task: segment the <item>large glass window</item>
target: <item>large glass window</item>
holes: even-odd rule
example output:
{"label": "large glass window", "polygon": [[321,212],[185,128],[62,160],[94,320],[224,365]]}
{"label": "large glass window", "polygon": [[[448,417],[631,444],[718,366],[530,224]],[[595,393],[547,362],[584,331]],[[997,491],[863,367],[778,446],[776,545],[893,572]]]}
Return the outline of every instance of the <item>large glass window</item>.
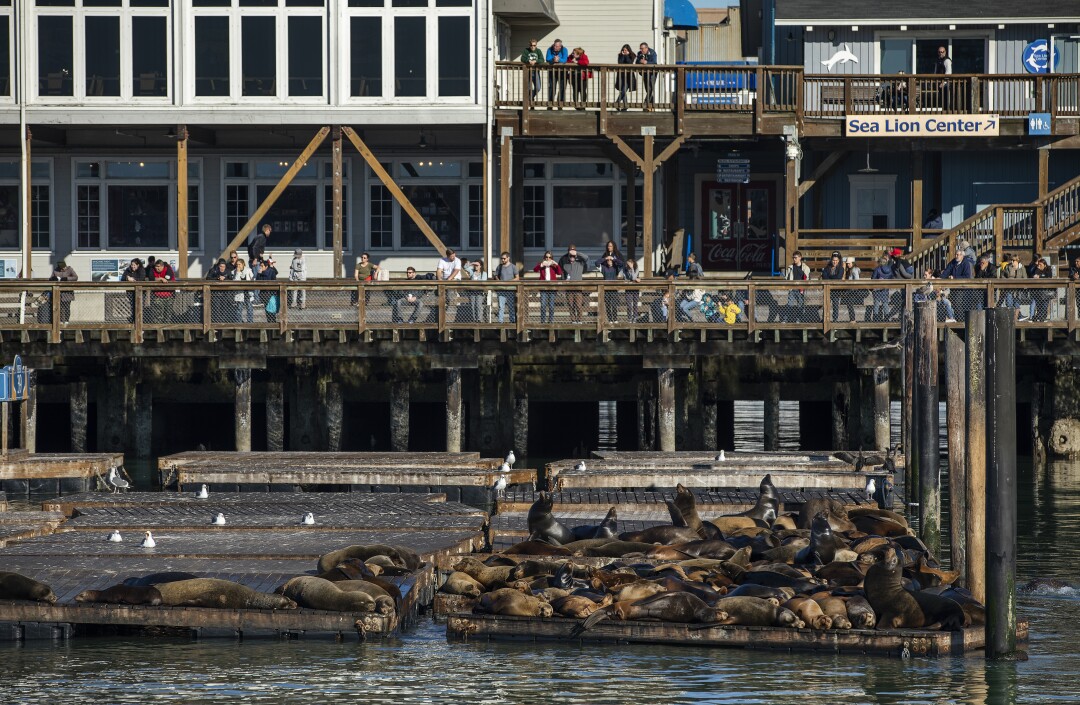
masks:
{"label": "large glass window", "polygon": [[230,91],[229,32],[229,17],[208,16],[194,18],[195,42],[195,91],[197,96],[228,96]]}
{"label": "large glass window", "polygon": [[537,248],[546,248],[546,210],[545,187],[541,185],[525,185],[524,190],[523,207],[523,227],[524,247]]}
{"label": "large glass window", "polygon": [[12,25],[10,11],[10,7],[4,7],[0,13],[0,97],[7,97],[12,95],[11,86],[11,50],[12,44],[11,29]]}
{"label": "large glass window", "polygon": [[[284,190],[263,218],[263,222],[271,224],[272,230],[272,246],[290,248],[315,248],[317,243],[318,215],[317,187],[313,185],[298,185],[294,183]],[[270,185],[259,185],[256,192],[258,201],[262,203],[274,187]]]}
{"label": "large glass window", "polygon": [[[459,186],[441,185],[418,185],[406,184],[401,190],[444,244],[451,247],[460,247],[462,230],[461,203],[461,190]],[[401,247],[423,247],[428,245],[428,240],[412,218],[403,218],[401,225]]]}
{"label": "large glass window", "polygon": [[271,16],[246,16],[241,18],[242,52],[242,76],[244,96],[272,96],[276,94],[276,59],[277,49],[275,36],[276,24],[275,18]]}
{"label": "large glass window", "polygon": [[73,56],[73,18],[69,16],[40,16],[38,20],[38,59],[39,95],[58,96],[72,96],[74,67]]}
{"label": "large glass window", "polygon": [[319,96],[323,94],[322,62],[322,31],[323,21],[321,17],[302,17],[289,17],[289,46],[288,63],[290,96]]}
{"label": "large glass window", "polygon": [[470,92],[470,75],[472,53],[469,45],[461,43],[461,38],[469,36],[470,17],[439,17],[438,22],[439,79],[438,92],[440,96],[468,96]]}
{"label": "large glass window", "polygon": [[[0,248],[21,248],[22,234],[20,178],[20,163],[14,160],[9,161],[0,161]],[[51,243],[50,195],[51,191],[51,161],[33,161],[31,170],[30,221],[32,244],[33,248],[49,248]]]}
{"label": "large glass window", "polygon": [[382,95],[382,17],[355,16],[350,19],[350,66],[351,70],[350,83],[350,95],[362,97]]}
{"label": "large glass window", "polygon": [[109,243],[110,247],[167,249],[169,245],[170,202],[168,185],[127,185],[108,185],[108,223]]}
{"label": "large glass window", "polygon": [[988,73],[988,49],[990,40],[987,32],[964,31],[947,34],[927,30],[897,33],[893,32],[881,32],[878,38],[880,74],[895,74],[900,72],[926,74],[934,73],[938,57],[937,50],[943,46],[952,61],[952,73],[957,74]]}
{"label": "large glass window", "polygon": [[384,186],[379,184],[370,186],[370,201],[369,205],[370,221],[370,248],[393,248],[393,222],[394,202],[389,190]]}
{"label": "large glass window", "polygon": [[133,96],[155,96],[162,97],[167,95],[168,56],[167,51],[168,21],[166,17],[145,17],[137,16],[132,18],[132,74]]}
{"label": "large glass window", "polygon": [[397,17],[394,22],[395,60],[395,96],[421,97],[427,94],[426,77],[426,39],[425,34],[426,20],[421,17]]}
{"label": "large glass window", "polygon": [[120,96],[120,18],[116,16],[87,16],[85,20],[85,34],[86,96]]}
{"label": "large glass window", "polygon": [[[628,208],[625,175],[610,162],[545,160],[527,160],[524,165],[522,236],[524,247],[538,251],[548,249],[565,251],[566,246],[572,243],[592,257],[594,251],[598,254],[609,238],[622,243],[630,225],[626,218]],[[644,214],[642,186],[638,183],[632,192],[636,203],[636,228],[640,233]]]}
{"label": "large glass window", "polygon": [[553,225],[553,246],[557,249],[564,248],[570,244],[575,244],[580,248],[600,250],[608,240],[612,239],[612,187],[608,185],[579,185],[569,186],[557,185],[553,187],[552,207]]}
{"label": "large glass window", "polygon": [[[483,241],[484,213],[482,170],[479,163],[452,159],[440,161],[424,159],[386,163],[382,166],[397,180],[406,196],[426,223],[446,245],[457,248],[480,248]],[[366,169],[368,207],[368,247],[375,249],[430,248],[430,244],[420,228],[395,202],[388,191],[370,169]]]}

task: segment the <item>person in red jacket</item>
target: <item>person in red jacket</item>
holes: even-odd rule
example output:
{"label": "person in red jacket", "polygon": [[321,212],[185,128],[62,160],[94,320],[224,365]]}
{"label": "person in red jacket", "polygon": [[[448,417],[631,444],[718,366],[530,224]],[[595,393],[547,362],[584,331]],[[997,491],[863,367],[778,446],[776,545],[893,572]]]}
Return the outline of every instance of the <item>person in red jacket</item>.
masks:
{"label": "person in red jacket", "polygon": [[150,317],[152,322],[161,323],[169,322],[172,299],[174,295],[173,288],[164,288],[168,284],[175,281],[175,277],[165,261],[157,258],[150,274],[150,279],[162,287],[153,291],[149,301],[150,307]]}
{"label": "person in red jacket", "polygon": [[[538,272],[542,281],[552,282],[561,279],[564,271],[554,259],[551,252],[547,251],[541,261],[534,267],[533,271]],[[545,289],[540,292],[541,304],[541,323],[554,323],[556,292],[552,289]]]}
{"label": "person in red jacket", "polygon": [[571,78],[575,105],[577,109],[584,109],[585,105],[588,101],[588,81],[592,76],[591,70],[587,68],[589,64],[589,60],[583,48],[577,47],[571,53],[567,60],[567,65],[575,65],[580,68],[576,75]]}

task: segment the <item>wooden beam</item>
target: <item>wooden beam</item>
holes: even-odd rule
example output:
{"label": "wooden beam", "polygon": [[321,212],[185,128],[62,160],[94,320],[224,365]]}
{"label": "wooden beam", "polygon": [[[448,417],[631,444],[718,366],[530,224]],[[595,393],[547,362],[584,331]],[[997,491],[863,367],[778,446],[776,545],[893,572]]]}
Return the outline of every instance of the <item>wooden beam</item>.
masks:
{"label": "wooden beam", "polygon": [[188,137],[186,125],[178,125],[177,131],[177,239],[179,279],[184,280],[188,279],[189,251],[189,233],[188,224],[189,220],[188,205],[189,192],[188,183]]}
{"label": "wooden beam", "polygon": [[219,258],[225,258],[228,252],[239,247],[245,240],[304,166],[329,134],[330,129],[327,125],[320,129],[261,204],[219,256]]}
{"label": "wooden beam", "polygon": [[910,251],[914,250],[916,246],[922,242],[923,232],[923,216],[924,204],[923,200],[924,190],[924,153],[916,150],[912,155],[912,181],[911,214],[912,240],[910,244]]}
{"label": "wooden beam", "polygon": [[785,259],[778,263],[781,269],[786,261],[790,260],[793,252],[797,249],[798,235],[798,209],[799,203],[796,170],[796,160],[789,158],[786,162],[785,185],[785,207],[784,212],[785,234]]}
{"label": "wooden beam", "polygon": [[617,135],[608,135],[609,139],[613,142],[620,152],[644,171],[645,167],[645,161]]}
{"label": "wooden beam", "polygon": [[[1048,184],[1049,176],[1048,171],[1050,150],[1041,148],[1037,150],[1038,158],[1038,201],[1043,202],[1048,192]],[[1036,221],[1036,252],[1042,251],[1042,243],[1046,240],[1045,223],[1045,204],[1041,204],[1035,209]]]}
{"label": "wooden beam", "polygon": [[343,170],[342,135],[340,126],[333,126],[331,135],[332,145],[332,213],[333,278],[337,278],[343,276]]}
{"label": "wooden beam", "polygon": [[623,169],[623,173],[625,178],[625,187],[627,195],[626,200],[627,244],[626,257],[636,259],[637,241],[636,218],[636,168],[632,170]]}
{"label": "wooden beam", "polygon": [[[511,223],[511,213],[512,207],[511,198],[512,152],[512,136],[504,133],[500,138],[500,209],[499,252],[509,251]],[[489,255],[494,258],[495,253]]]}
{"label": "wooden beam", "polygon": [[675,138],[656,158],[654,162],[654,169],[671,157],[684,144],[686,140],[692,136],[689,132]]}
{"label": "wooden beam", "polygon": [[25,215],[22,219],[23,233],[23,252],[24,260],[22,268],[24,279],[32,279],[32,254],[33,250],[32,229],[32,155],[31,151],[32,135],[28,125],[24,136],[26,157],[24,177],[26,184],[26,202],[24,203]]}
{"label": "wooden beam", "polygon": [[382,183],[390,192],[402,209],[418,227],[428,240],[438,251],[440,256],[444,254],[447,248],[404,194],[396,183],[385,170],[370,149],[350,127],[344,125],[341,129],[343,134],[347,137]]}
{"label": "wooden beam", "polygon": [[[641,162],[643,174],[643,238],[644,272],[646,277],[652,277],[654,272],[653,253],[653,211],[655,168],[654,153],[654,136],[650,134],[644,136],[644,154]],[[612,138],[621,151],[625,144],[619,137],[613,136]]]}
{"label": "wooden beam", "polygon": [[819,181],[825,178],[847,155],[847,151],[839,150],[831,153],[818,165],[808,178],[804,179],[799,185],[798,192],[799,199],[806,193]]}

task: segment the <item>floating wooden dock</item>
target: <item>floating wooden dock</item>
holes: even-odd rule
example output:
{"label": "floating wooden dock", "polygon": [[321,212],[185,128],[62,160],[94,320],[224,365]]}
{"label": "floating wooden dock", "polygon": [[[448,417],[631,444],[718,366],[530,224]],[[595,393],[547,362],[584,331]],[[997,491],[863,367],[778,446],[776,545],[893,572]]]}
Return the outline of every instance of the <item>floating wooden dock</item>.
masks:
{"label": "floating wooden dock", "polygon": [[68,494],[88,491],[95,488],[96,480],[100,480],[102,485],[111,468],[123,466],[124,458],[123,453],[70,453],[66,454],[30,453],[24,450],[12,450],[0,457],[0,488],[10,497],[24,497],[33,494]]}
{"label": "floating wooden dock", "polygon": [[[674,499],[674,490],[661,491],[584,488],[552,492],[553,510],[556,515],[586,512],[589,517],[598,511],[601,518],[613,505],[620,514],[646,513],[667,515],[666,501]],[[754,489],[711,490],[703,488],[689,488],[694,495],[699,511],[715,515],[736,513],[752,508],[757,503],[758,491],[755,485]],[[851,508],[859,506],[876,506],[874,502],[867,500],[864,489],[840,491],[816,490],[793,490],[778,488],[778,494],[784,510],[796,510],[809,499],[826,497],[834,499]],[[538,497],[538,493],[523,491],[506,491],[496,504],[498,514],[526,513]]]}
{"label": "floating wooden dock", "polygon": [[[451,639],[470,641],[510,640],[521,641],[561,641],[622,644],[628,643],[702,647],[818,651],[837,653],[856,653],[901,656],[906,651],[912,655],[935,656],[960,655],[982,649],[985,643],[984,627],[971,627],[951,632],[919,630],[816,630],[773,627],[719,626],[704,628],[684,624],[638,621],[602,621],[579,637],[571,637],[571,631],[581,620],[556,617],[536,618],[454,613],[447,616],[447,636]],[[1018,623],[1018,639],[1026,642],[1029,625],[1022,621]]]}

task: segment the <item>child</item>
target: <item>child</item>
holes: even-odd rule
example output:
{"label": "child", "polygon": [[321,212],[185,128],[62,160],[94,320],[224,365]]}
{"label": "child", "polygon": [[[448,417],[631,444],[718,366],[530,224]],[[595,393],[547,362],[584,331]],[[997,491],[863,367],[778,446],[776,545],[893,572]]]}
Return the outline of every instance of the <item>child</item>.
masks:
{"label": "child", "polygon": [[[290,264],[289,273],[289,281],[305,281],[307,277],[306,263],[303,253],[301,249],[296,249]],[[300,309],[306,309],[306,290],[302,289],[290,289],[289,294],[289,303],[290,307],[296,308],[298,303]]]}

